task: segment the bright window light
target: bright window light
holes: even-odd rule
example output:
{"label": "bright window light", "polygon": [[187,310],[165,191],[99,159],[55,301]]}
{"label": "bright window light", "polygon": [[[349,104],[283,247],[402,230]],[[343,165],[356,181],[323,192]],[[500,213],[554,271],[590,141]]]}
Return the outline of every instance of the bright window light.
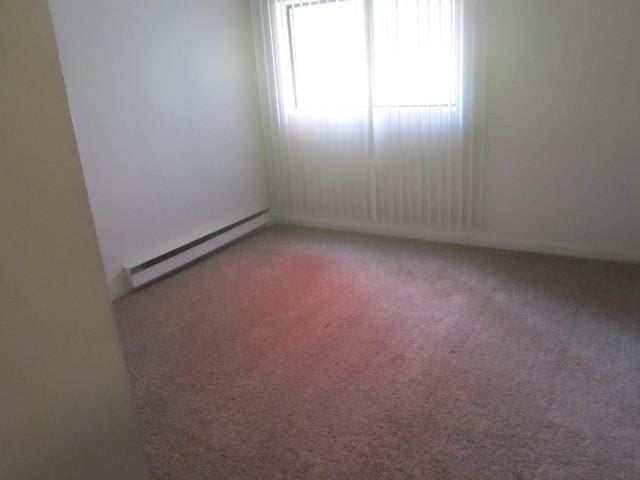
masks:
{"label": "bright window light", "polygon": [[375,69],[375,104],[380,105],[418,106],[423,105],[449,105],[455,103],[455,74],[454,70],[455,48],[455,41],[452,22],[452,4],[448,1],[433,1],[426,0],[399,2],[384,0],[373,0],[373,17],[374,27],[373,54]]}
{"label": "bright window light", "polygon": [[349,107],[367,106],[370,88],[374,107],[399,107],[454,106],[457,102],[457,67],[458,33],[456,29],[454,2],[447,0],[336,0],[292,1],[286,7],[286,42],[289,52],[287,68],[291,71],[291,96],[295,108]]}
{"label": "bright window light", "polygon": [[365,39],[362,33],[364,20],[355,7],[357,2],[353,0],[340,0],[326,3],[295,3],[288,6],[287,11],[288,30],[295,101],[297,107],[304,108],[323,106],[360,106],[366,103],[367,95],[366,58]]}

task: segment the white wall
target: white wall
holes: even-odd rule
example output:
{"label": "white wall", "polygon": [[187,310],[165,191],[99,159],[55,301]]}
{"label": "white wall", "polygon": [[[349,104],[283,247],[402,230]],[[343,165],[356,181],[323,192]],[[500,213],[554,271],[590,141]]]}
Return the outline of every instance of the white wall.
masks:
{"label": "white wall", "polygon": [[[120,268],[166,251],[266,206],[248,1],[243,0],[123,1],[51,0],[75,125],[109,285],[114,296],[126,291]],[[610,258],[640,259],[640,132],[640,56],[632,54],[640,40],[640,2],[633,0],[489,0],[489,34],[485,224],[483,230],[465,233],[372,224],[363,219],[359,229],[446,240]],[[279,219],[283,221],[356,229],[335,219],[307,217]]]}
{"label": "white wall", "polygon": [[52,13],[82,161],[110,291],[114,297],[127,291],[121,269],[158,255],[267,207],[253,46],[248,0],[183,0],[178,2],[165,0],[50,0]]}
{"label": "white wall", "polygon": [[640,259],[640,56],[637,52],[640,41],[640,0],[490,0],[487,191],[487,228],[500,237],[522,239],[536,243],[553,243],[593,251],[634,254]]}
{"label": "white wall", "polygon": [[485,182],[485,225],[474,231],[442,231],[418,226],[374,223],[364,218],[358,222],[341,220],[336,217],[286,216],[278,218],[283,222],[383,233],[446,241],[640,262],[640,56],[637,52],[640,45],[640,0],[487,0],[489,9]]}
{"label": "white wall", "polygon": [[46,0],[1,0],[0,6],[0,478],[10,480],[142,480],[147,477],[141,440],[129,399],[128,383],[109,302],[58,57],[52,25]]}

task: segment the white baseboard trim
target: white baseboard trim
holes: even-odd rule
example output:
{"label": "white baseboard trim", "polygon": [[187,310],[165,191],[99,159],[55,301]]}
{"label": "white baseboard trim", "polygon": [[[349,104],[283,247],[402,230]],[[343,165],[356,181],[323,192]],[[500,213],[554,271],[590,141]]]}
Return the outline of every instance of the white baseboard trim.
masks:
{"label": "white baseboard trim", "polygon": [[272,213],[272,219],[275,224],[293,225],[370,234],[428,241],[515,251],[549,254],[563,256],[640,264],[640,251],[613,251],[559,243],[533,241],[520,239],[502,237],[482,231],[473,231],[458,229],[440,230],[422,226],[401,226],[370,222],[359,222],[277,213]]}
{"label": "white baseboard trim", "polygon": [[162,277],[199,259],[221,248],[263,226],[270,222],[270,216],[267,209],[239,221],[181,247],[135,266],[124,268],[124,273],[130,287],[136,289]]}

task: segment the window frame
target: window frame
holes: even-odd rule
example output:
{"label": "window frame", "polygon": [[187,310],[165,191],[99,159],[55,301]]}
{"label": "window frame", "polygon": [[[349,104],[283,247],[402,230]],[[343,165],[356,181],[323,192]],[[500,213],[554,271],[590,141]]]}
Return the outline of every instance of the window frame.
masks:
{"label": "window frame", "polygon": [[[296,63],[295,44],[293,36],[294,28],[293,9],[326,4],[356,1],[356,0],[279,0],[285,4],[286,32],[286,44],[288,51],[289,74],[291,75],[291,83],[294,109],[299,110],[310,109],[314,107],[304,107],[299,104],[297,79],[296,70]],[[456,88],[456,93],[449,103],[398,104],[376,104],[373,100],[371,103],[371,108],[376,109],[395,109],[399,108],[406,109],[449,109],[454,110],[458,107],[460,91]],[[365,36],[365,46],[368,66],[373,65],[374,49],[373,45],[374,39],[369,36],[366,32],[362,32]],[[365,15],[370,17],[373,7],[373,0],[362,0],[366,3]],[[366,105],[361,106],[346,106],[341,108],[357,109],[366,107]],[[367,76],[374,75],[370,67]],[[375,93],[371,92],[370,99],[375,98]],[[368,17],[365,23],[370,25],[370,20]],[[371,88],[371,81],[369,81],[369,88]]]}

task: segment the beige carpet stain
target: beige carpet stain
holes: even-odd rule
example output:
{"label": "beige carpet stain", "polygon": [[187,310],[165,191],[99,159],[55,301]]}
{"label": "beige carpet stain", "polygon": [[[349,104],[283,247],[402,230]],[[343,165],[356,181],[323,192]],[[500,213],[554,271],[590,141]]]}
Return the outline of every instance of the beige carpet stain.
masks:
{"label": "beige carpet stain", "polygon": [[632,479],[640,479],[640,266],[472,248],[289,227],[272,227],[246,239],[192,267],[117,302],[115,307],[152,473],[155,479]]}

